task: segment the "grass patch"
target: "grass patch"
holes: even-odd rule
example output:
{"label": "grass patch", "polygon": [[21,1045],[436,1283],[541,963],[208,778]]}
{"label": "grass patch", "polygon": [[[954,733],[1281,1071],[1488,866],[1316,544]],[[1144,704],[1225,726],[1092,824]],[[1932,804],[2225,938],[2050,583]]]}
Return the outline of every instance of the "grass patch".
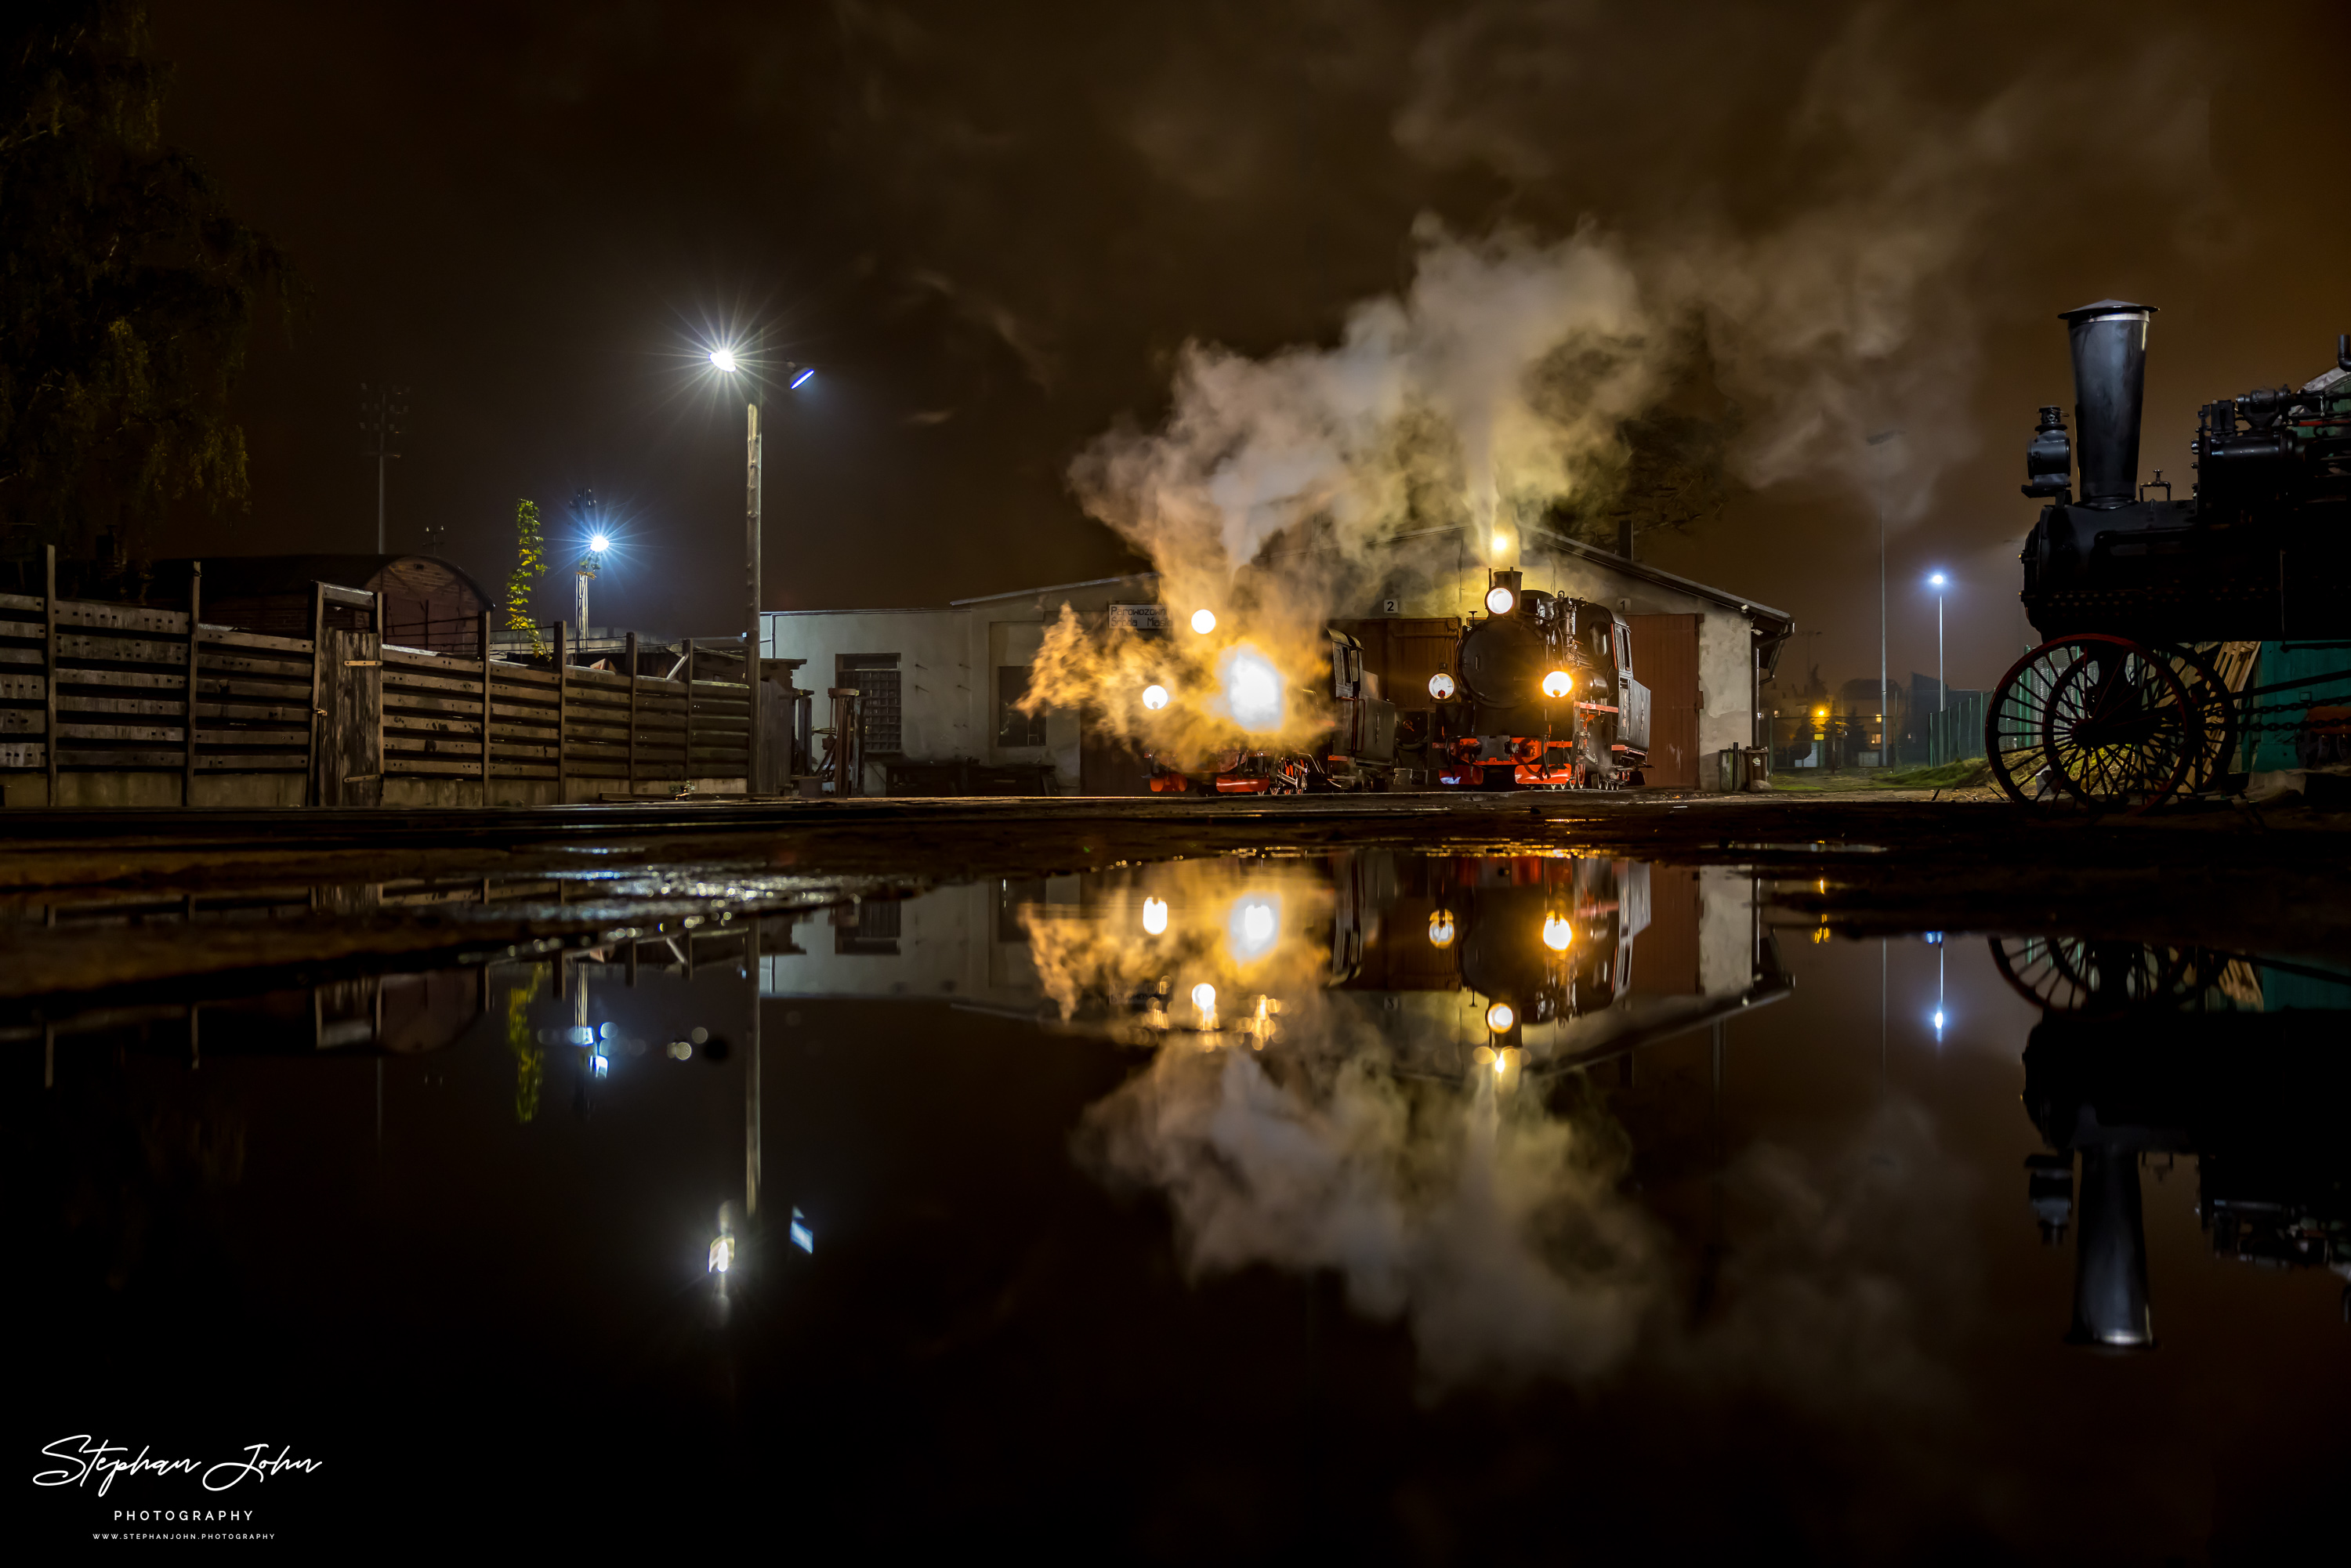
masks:
{"label": "grass patch", "polygon": [[1917,767],[1891,770],[1872,775],[1869,787],[1896,789],[1929,789],[1958,788],[1987,784],[1991,781],[1990,764],[1985,758],[1961,759],[1940,765]]}

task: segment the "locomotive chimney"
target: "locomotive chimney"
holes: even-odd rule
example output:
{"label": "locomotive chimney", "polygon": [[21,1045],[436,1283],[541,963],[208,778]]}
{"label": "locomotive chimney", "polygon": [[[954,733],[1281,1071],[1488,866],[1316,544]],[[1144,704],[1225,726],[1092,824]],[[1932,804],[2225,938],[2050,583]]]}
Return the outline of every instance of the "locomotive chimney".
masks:
{"label": "locomotive chimney", "polygon": [[2147,1253],[2137,1153],[2132,1150],[2093,1144],[2083,1147],[2074,1321],[2067,1343],[2120,1349],[2151,1349],[2155,1342],[2148,1300]]}
{"label": "locomotive chimney", "polygon": [[2136,497],[2147,321],[2157,308],[2108,299],[2061,314],[2069,329],[2076,395],[2075,416],[2082,504],[2100,510],[2129,504]]}

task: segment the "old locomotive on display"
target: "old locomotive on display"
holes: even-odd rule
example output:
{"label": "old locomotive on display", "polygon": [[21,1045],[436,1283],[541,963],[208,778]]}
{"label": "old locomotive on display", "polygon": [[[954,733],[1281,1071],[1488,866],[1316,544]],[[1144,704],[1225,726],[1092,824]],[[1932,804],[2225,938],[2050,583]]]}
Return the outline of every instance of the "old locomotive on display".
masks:
{"label": "old locomotive on display", "polygon": [[[2263,388],[2204,405],[2192,447],[2197,475],[2190,497],[2175,500],[2163,482],[2138,483],[2139,434],[2150,307],[2109,299],[2063,314],[2071,333],[2078,463],[2059,407],[2044,407],[2028,452],[2026,495],[2050,498],[2024,543],[2022,605],[2044,642],[2020,659],[1995,689],[1986,712],[1986,753],[1998,783],[2020,802],[2070,798],[2095,808],[2145,809],[2178,793],[2201,791],[2239,772],[2262,731],[2291,732],[2303,766],[2339,762],[2351,688],[2351,340],[2338,339],[2336,367],[2298,387]],[[2255,650],[2277,649],[2299,661],[2288,680],[2253,679]],[[2310,656],[2335,668],[2313,673]]]}

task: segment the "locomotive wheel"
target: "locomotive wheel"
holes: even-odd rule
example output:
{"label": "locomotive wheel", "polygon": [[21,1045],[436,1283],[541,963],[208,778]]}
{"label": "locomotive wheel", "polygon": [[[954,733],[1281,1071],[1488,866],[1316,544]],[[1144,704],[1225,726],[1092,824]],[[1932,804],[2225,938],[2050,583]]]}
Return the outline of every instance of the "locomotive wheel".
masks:
{"label": "locomotive wheel", "polygon": [[2050,1011],[2102,1017],[2147,1005],[2173,1006],[2197,994],[2204,987],[2195,950],[2124,941],[2095,942],[2075,936],[1992,938],[1990,947],[1998,971],[2016,992]]}
{"label": "locomotive wheel", "polygon": [[2021,658],[1996,688],[1986,716],[1986,754],[1994,776],[2011,799],[2025,804],[2054,800],[2062,791],[2093,809],[2144,811],[2174,792],[2206,747],[2199,705],[2167,659],[2127,639],[2097,632],[2054,639]]}
{"label": "locomotive wheel", "polygon": [[2193,761],[2183,787],[2190,793],[2200,793],[2230,769],[2238,738],[2234,699],[2203,646],[2168,645],[2159,650],[2187,689],[2202,727],[2204,745]]}

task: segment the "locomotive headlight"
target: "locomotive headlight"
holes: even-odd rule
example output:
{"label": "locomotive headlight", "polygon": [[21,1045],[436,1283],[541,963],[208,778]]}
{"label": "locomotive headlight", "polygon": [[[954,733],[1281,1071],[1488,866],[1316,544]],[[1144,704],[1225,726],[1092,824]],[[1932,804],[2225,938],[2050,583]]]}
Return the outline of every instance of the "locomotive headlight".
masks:
{"label": "locomotive headlight", "polygon": [[1573,688],[1573,677],[1568,672],[1562,670],[1552,670],[1545,675],[1541,684],[1541,690],[1547,697],[1556,699],[1567,696]]}
{"label": "locomotive headlight", "polygon": [[1448,911],[1439,910],[1430,915],[1427,930],[1430,946],[1440,950],[1449,948],[1456,939],[1457,930],[1454,918]]}
{"label": "locomotive headlight", "polygon": [[1546,915],[1542,930],[1542,939],[1546,947],[1554,952],[1563,952],[1571,946],[1573,938],[1573,926],[1569,917],[1554,914]]}
{"label": "locomotive headlight", "polygon": [[1213,632],[1217,622],[1213,611],[1204,608],[1195,612],[1190,620],[1190,625],[1196,633],[1204,635]]}
{"label": "locomotive headlight", "polygon": [[1286,705],[1281,674],[1267,657],[1245,643],[1228,651],[1217,667],[1228,715],[1243,729],[1255,734],[1280,730],[1285,720]]}
{"label": "locomotive headlight", "polygon": [[1166,707],[1170,700],[1168,691],[1162,685],[1155,683],[1146,685],[1142,694],[1142,701],[1146,709],[1156,711]]}
{"label": "locomotive headlight", "polygon": [[1427,688],[1431,696],[1439,701],[1451,699],[1456,690],[1456,684],[1451,674],[1440,671],[1431,676],[1427,684]]}
{"label": "locomotive headlight", "polygon": [[1499,1034],[1507,1033],[1517,1021],[1515,1011],[1508,1003],[1498,1001],[1489,1008],[1486,1015],[1486,1022],[1490,1031]]}
{"label": "locomotive headlight", "polygon": [[1499,584],[1490,588],[1485,598],[1485,603],[1490,613],[1497,615],[1510,614],[1516,601],[1516,596],[1510,588]]}

